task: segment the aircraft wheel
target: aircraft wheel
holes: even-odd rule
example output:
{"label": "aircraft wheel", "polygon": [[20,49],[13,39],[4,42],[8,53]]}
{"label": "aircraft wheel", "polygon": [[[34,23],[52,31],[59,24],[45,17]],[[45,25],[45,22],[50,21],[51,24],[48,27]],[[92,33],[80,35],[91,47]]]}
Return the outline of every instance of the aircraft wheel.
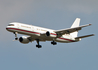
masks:
{"label": "aircraft wheel", "polygon": [[57,43],[53,41],[52,43],[51,41],[51,44],[56,45]]}
{"label": "aircraft wheel", "polygon": [[36,45],[37,48],[42,48],[42,46],[40,45]]}
{"label": "aircraft wheel", "polygon": [[18,40],[18,38],[15,38],[15,40]]}
{"label": "aircraft wheel", "polygon": [[56,43],[52,44],[54,45],[58,44]]}

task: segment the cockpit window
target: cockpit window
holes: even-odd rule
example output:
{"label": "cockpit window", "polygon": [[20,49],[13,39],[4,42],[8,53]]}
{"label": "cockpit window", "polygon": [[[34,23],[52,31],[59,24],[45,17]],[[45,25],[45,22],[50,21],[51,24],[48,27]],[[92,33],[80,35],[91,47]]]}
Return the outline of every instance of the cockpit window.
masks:
{"label": "cockpit window", "polygon": [[10,24],[7,26],[14,26],[14,24]]}

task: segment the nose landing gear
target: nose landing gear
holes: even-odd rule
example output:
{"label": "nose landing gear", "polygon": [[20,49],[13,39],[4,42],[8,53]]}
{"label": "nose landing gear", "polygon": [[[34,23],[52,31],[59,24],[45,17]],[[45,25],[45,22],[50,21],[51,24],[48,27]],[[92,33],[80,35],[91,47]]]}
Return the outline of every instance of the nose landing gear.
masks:
{"label": "nose landing gear", "polygon": [[19,33],[15,32],[14,33],[16,38],[14,39],[17,40],[18,40],[17,34]]}

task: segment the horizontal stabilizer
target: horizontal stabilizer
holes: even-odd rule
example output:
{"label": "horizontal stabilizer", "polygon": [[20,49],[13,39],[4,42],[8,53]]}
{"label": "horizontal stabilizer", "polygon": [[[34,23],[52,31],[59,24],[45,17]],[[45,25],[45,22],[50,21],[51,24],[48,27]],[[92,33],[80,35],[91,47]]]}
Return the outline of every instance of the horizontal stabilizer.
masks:
{"label": "horizontal stabilizer", "polygon": [[90,34],[92,35],[88,35],[77,37],[74,39],[78,39],[87,37],[94,36],[94,34]]}

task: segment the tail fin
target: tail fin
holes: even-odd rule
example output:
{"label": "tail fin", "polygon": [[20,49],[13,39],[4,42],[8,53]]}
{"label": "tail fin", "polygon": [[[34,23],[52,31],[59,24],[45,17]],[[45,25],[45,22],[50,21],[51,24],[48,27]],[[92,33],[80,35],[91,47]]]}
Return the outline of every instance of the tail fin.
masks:
{"label": "tail fin", "polygon": [[[80,18],[76,18],[76,19],[72,25],[71,28],[78,27],[80,23]],[[73,37],[77,37],[78,33],[77,31],[69,34]]]}

